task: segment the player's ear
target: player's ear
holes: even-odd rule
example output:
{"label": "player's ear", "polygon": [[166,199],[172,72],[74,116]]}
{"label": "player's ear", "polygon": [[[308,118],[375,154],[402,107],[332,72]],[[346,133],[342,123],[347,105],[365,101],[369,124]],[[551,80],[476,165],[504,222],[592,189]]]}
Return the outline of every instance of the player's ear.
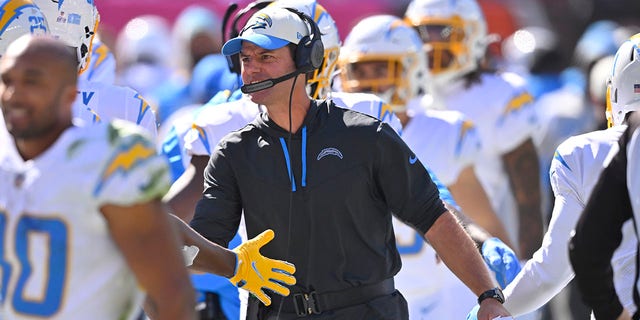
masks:
{"label": "player's ear", "polygon": [[75,100],[76,99],[78,94],[78,90],[76,84],[68,84],[61,90],[63,90],[62,97],[64,100],[65,105],[72,105]]}

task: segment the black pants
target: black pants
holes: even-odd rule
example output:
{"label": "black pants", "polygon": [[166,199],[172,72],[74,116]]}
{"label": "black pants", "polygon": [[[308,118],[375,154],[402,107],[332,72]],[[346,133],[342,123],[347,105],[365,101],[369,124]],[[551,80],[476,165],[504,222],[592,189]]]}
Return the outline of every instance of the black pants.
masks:
{"label": "black pants", "polygon": [[289,313],[278,312],[278,305],[274,304],[268,307],[266,307],[254,297],[249,298],[247,314],[247,320],[286,320],[299,319],[346,320],[408,320],[408,307],[405,299],[400,292],[396,291],[390,295],[379,297],[362,304],[331,310],[325,311],[320,314],[314,314],[300,317],[295,314]]}
{"label": "black pants", "polygon": [[218,294],[211,292],[205,292],[205,301],[204,308],[198,312],[200,320],[227,320],[227,318],[223,312]]}

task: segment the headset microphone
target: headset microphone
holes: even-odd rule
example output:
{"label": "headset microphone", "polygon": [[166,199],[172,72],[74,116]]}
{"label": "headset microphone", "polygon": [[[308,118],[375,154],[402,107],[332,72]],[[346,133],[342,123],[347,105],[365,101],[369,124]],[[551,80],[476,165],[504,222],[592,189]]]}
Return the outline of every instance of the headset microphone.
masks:
{"label": "headset microphone", "polygon": [[285,81],[298,75],[301,73],[299,69],[280,77],[272,79],[269,79],[254,83],[241,86],[241,91],[246,94],[255,92],[270,88],[281,82]]}

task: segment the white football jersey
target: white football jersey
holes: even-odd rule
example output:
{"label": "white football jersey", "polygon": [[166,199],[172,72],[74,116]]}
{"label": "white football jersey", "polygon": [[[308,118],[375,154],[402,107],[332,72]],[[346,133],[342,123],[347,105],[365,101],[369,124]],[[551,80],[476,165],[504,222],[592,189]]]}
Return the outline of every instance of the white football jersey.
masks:
{"label": "white football jersey", "polygon": [[[410,110],[415,112],[403,129],[402,138],[424,164],[428,164],[429,168],[445,186],[455,183],[461,171],[466,167],[472,164],[479,156],[481,146],[479,136],[473,124],[459,111],[426,109],[428,110]],[[396,277],[397,286],[408,300],[410,319],[431,319],[452,317],[453,311],[466,308],[466,304],[453,309],[448,302],[448,291],[442,290],[452,286],[451,281],[460,281],[449,271],[444,263],[438,262],[435,250],[426,244],[420,235],[414,231],[414,247],[420,245],[418,241],[422,242],[420,251],[411,252],[411,247],[407,247],[400,239],[396,241],[401,254],[403,267]],[[475,297],[467,290],[455,295],[459,302],[471,300],[470,309],[475,301]],[[397,239],[402,233],[398,232],[402,226],[394,224]],[[425,277],[425,270],[429,270],[429,276]]]}
{"label": "white football jersey", "polygon": [[[550,167],[550,178],[555,200],[552,217],[541,247],[525,265],[522,270],[504,291],[506,299],[505,306],[515,317],[538,309],[553,297],[573,279],[574,275],[569,258],[568,245],[570,237],[604,167],[618,151],[618,140],[627,126],[617,126],[606,130],[596,131],[572,137],[563,142],[557,149]],[[635,266],[635,246],[637,240],[630,220],[623,225],[623,241],[612,257],[612,265],[614,269],[614,283],[622,303],[628,310],[632,310],[633,302],[631,293]]]}
{"label": "white football jersey", "polygon": [[189,165],[191,157],[185,153],[184,142],[184,137],[192,127],[195,111],[204,106],[201,105],[192,105],[194,104],[181,107],[170,115],[164,123],[160,125],[158,132],[158,151],[164,154],[169,158],[172,169],[172,173],[174,180],[178,179],[184,172]]}
{"label": "white football jersey", "polygon": [[185,136],[185,149],[188,156],[210,156],[220,140],[229,133],[242,128],[252,121],[260,112],[260,107],[250,100],[248,96],[244,95],[238,100],[215,105],[205,106],[202,110],[198,110],[194,121]]}
{"label": "white football jersey", "polygon": [[333,92],[330,95],[330,99],[339,107],[352,110],[372,116],[390,125],[398,134],[402,134],[402,125],[400,121],[393,112],[390,105],[376,95],[368,93],[357,93]]}
{"label": "white football jersey", "polygon": [[450,110],[426,110],[428,111],[415,114],[403,129],[402,138],[422,162],[427,164],[433,172],[443,184],[450,185],[456,182],[461,171],[466,167],[472,164],[479,156],[481,145],[478,133],[472,122],[466,119],[461,112]]}
{"label": "white football jersey", "polygon": [[472,84],[470,88],[465,88],[465,80],[461,79],[447,88],[444,98],[444,105],[449,109],[459,111],[467,117],[475,126],[482,142],[481,156],[475,163],[478,177],[489,197],[495,212],[500,218],[509,234],[512,243],[518,243],[518,224],[517,207],[511,189],[507,174],[503,167],[502,155],[507,153],[524,142],[531,137],[537,126],[537,120],[535,111],[533,107],[533,97],[526,91],[523,78],[513,73],[490,74],[486,73],[481,75],[481,82]]}
{"label": "white football jersey", "polygon": [[110,235],[107,223],[99,208],[107,204],[127,206],[161,197],[169,188],[168,164],[165,157],[156,155],[154,144],[135,126],[119,121],[112,124],[105,123],[94,126],[68,128],[51,147],[35,159],[23,161],[12,143],[0,150],[0,240],[2,247],[2,279],[3,315],[8,319],[127,319],[139,312],[142,295],[138,289],[136,280]]}
{"label": "white football jersey", "polygon": [[86,123],[97,123],[103,121],[108,121],[114,119],[120,119],[132,122],[146,129],[155,141],[157,134],[157,125],[155,115],[150,105],[139,93],[132,89],[107,83],[86,81],[78,81],[78,95],[73,105],[73,114],[75,118],[81,119]]}

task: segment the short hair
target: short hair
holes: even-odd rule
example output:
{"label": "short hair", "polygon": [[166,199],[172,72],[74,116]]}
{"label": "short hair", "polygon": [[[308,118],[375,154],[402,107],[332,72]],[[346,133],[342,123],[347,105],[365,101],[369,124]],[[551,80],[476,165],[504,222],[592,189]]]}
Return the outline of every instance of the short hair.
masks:
{"label": "short hair", "polygon": [[65,77],[67,81],[76,84],[78,77],[78,61],[75,48],[69,47],[60,40],[48,35],[42,36],[25,35],[19,38],[9,45],[6,56],[21,56],[27,54],[44,54],[63,68],[64,72],[61,76]]}

